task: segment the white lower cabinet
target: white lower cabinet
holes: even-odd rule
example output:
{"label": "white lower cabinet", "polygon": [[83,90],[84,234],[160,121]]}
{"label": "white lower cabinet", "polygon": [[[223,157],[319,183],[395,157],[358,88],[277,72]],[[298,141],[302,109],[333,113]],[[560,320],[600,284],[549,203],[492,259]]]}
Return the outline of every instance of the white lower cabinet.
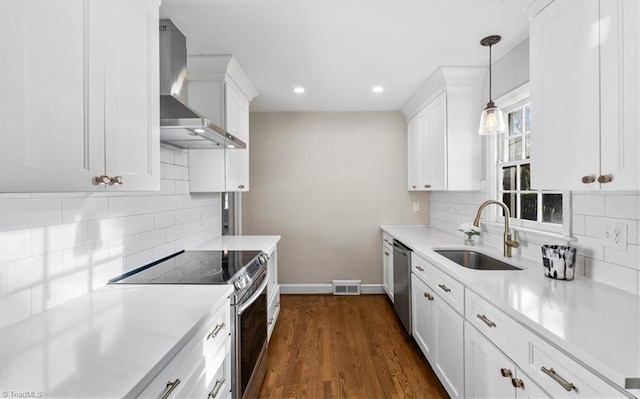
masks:
{"label": "white lower cabinet", "polygon": [[466,323],[465,330],[465,395],[470,398],[544,398],[549,397],[537,384],[517,367],[515,363],[504,354],[485,337],[470,323]]}
{"label": "white lower cabinet", "polygon": [[614,386],[563,351],[538,335],[452,277],[413,251],[411,281],[412,335],[450,397],[491,398],[626,398],[633,397],[621,388]]}
{"label": "white lower cabinet", "polygon": [[223,398],[229,397],[231,393],[231,376],[230,303],[228,299],[218,310],[179,351],[159,373],[152,378],[151,382],[144,387],[141,393],[135,396],[143,398],[192,398],[196,397]]}
{"label": "white lower cabinet", "polygon": [[267,323],[268,339],[270,339],[278,318],[280,311],[280,287],[278,283],[277,256],[277,247],[272,252],[268,254],[268,261],[267,265],[268,273],[267,298]]}
{"label": "white lower cabinet", "polygon": [[464,397],[464,354],[463,350],[464,338],[464,319],[438,294],[416,274],[412,272],[411,279],[413,336],[450,396],[454,398]]}
{"label": "white lower cabinet", "polygon": [[393,274],[393,239],[389,236],[383,232],[382,254],[383,262],[383,287],[388,296],[393,303],[394,301]]}

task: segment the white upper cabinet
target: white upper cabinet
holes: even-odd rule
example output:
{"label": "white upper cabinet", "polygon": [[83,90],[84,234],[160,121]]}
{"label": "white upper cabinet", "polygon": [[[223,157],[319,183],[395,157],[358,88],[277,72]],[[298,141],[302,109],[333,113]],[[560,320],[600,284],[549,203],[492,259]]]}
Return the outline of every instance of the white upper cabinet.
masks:
{"label": "white upper cabinet", "polygon": [[189,150],[190,192],[238,192],[249,191],[249,102],[258,94],[234,58],[228,55],[202,55],[188,57],[189,81],[189,105],[203,113],[205,117],[225,128],[225,130],[246,143],[246,149],[204,150]]}
{"label": "white upper cabinet", "polygon": [[[106,189],[145,190],[159,189],[158,66],[158,1],[105,2],[76,0],[72,1],[46,1],[0,2],[0,145],[0,192],[28,192],[101,191]],[[96,176],[103,176],[104,183],[93,184]]]}
{"label": "white upper cabinet", "polygon": [[481,138],[477,133],[480,111],[480,99],[481,87],[486,69],[482,67],[440,67],[411,98],[403,107],[402,111],[408,121],[408,190],[413,191],[448,190],[480,190],[482,148]]}
{"label": "white upper cabinet", "polygon": [[637,158],[640,105],[637,98],[640,91],[640,65],[638,61],[640,41],[640,3],[628,1],[555,1],[533,17],[530,26],[531,72],[532,142],[532,186],[539,189],[616,190],[635,190],[639,187]]}

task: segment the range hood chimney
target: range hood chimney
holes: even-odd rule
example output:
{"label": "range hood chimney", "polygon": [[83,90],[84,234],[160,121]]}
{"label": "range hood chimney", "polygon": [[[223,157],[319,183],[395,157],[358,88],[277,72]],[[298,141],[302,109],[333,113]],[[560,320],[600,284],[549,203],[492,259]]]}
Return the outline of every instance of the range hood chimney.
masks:
{"label": "range hood chimney", "polygon": [[161,19],[160,24],[159,47],[160,63],[160,140],[182,149],[243,149],[247,147],[245,143],[187,105],[188,92],[187,69],[186,38],[170,19]]}

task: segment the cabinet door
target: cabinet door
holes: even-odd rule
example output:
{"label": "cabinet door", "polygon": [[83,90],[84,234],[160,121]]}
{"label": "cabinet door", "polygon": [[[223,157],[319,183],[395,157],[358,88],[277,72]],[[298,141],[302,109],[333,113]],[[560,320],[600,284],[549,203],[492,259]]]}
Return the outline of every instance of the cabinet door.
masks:
{"label": "cabinet door", "polygon": [[247,149],[226,149],[226,187],[227,191],[249,191],[249,102],[235,85],[233,82],[228,82],[226,91],[228,132],[236,136],[247,144]]}
{"label": "cabinet door", "polygon": [[515,364],[490,342],[469,323],[465,323],[465,367],[464,371],[465,385],[465,395],[470,398],[514,398],[516,394],[510,378],[516,376],[516,369]]}
{"label": "cabinet door", "polygon": [[450,306],[443,301],[440,297],[436,296],[434,302],[434,341],[432,349],[433,355],[430,362],[443,385],[452,398],[460,398],[464,397],[464,355],[463,351],[464,339],[464,322],[462,317]]}
{"label": "cabinet door", "polygon": [[105,10],[100,21],[105,32],[106,42],[105,87],[105,130],[106,174],[110,176],[121,176],[125,182],[120,186],[112,186],[113,189],[132,190],[158,190],[160,185],[159,160],[159,101],[158,8],[157,4],[139,0],[123,2],[110,2],[104,6]]}
{"label": "cabinet door", "polygon": [[552,395],[547,394],[540,386],[533,381],[533,379],[519,369],[516,369],[516,377],[522,381],[522,386],[516,389],[515,396],[518,399],[537,399],[548,398]]}
{"label": "cabinet door", "polygon": [[412,313],[412,323],[413,329],[412,334],[415,340],[418,344],[426,358],[431,362],[433,358],[434,332],[434,305],[435,295],[428,285],[424,283],[421,279],[411,274],[411,291],[412,299],[411,303]]}
{"label": "cabinet door", "polygon": [[393,252],[388,246],[384,245],[382,246],[383,268],[383,287],[388,296],[392,302],[394,301],[393,288]]}
{"label": "cabinet door", "polygon": [[445,190],[447,177],[446,173],[447,155],[447,128],[446,121],[447,105],[446,101],[447,95],[445,91],[426,107],[425,133],[421,129],[421,135],[423,135],[423,140],[427,143],[427,147],[423,149],[421,156],[425,158],[421,170],[424,175],[423,180],[425,188],[432,190]]}
{"label": "cabinet door", "polygon": [[601,135],[600,146],[601,164],[600,175],[612,175],[613,181],[599,186],[604,190],[638,190],[638,138],[640,107],[638,100],[640,89],[640,65],[639,61],[640,45],[640,3],[636,1],[600,1],[600,24],[601,110]]}
{"label": "cabinet door", "polygon": [[102,113],[103,103],[100,65],[103,61],[100,51],[89,51],[100,44],[95,31],[88,21],[95,16],[96,3],[85,1],[1,1],[0,9],[0,192],[76,191],[104,190],[104,186],[94,186],[91,178],[104,172],[104,154],[102,128]]}
{"label": "cabinet door", "polygon": [[407,187],[409,191],[416,191],[420,189],[418,188],[420,175],[420,150],[419,133],[420,113],[408,121],[407,150],[407,159],[408,163],[407,178]]}
{"label": "cabinet door", "polygon": [[595,1],[555,1],[538,14],[531,22],[530,40],[531,76],[531,111],[534,116],[531,135],[532,187],[539,189],[577,189],[584,190],[597,189],[598,184],[582,184],[582,176],[598,176],[600,155],[599,144],[600,109],[599,88],[599,48],[598,44],[599,4]]}

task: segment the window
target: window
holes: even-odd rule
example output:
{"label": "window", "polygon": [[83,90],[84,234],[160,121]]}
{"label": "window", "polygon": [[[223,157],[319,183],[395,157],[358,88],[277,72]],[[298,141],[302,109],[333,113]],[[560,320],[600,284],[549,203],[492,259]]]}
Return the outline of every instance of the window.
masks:
{"label": "window", "polygon": [[530,174],[531,169],[530,160],[530,143],[531,109],[527,95],[520,96],[520,100],[503,106],[503,110],[508,127],[506,134],[497,138],[496,190],[497,199],[502,200],[510,210],[513,224],[538,229],[555,231],[559,232],[563,231],[563,193],[558,191],[546,191],[536,190],[531,187]]}

